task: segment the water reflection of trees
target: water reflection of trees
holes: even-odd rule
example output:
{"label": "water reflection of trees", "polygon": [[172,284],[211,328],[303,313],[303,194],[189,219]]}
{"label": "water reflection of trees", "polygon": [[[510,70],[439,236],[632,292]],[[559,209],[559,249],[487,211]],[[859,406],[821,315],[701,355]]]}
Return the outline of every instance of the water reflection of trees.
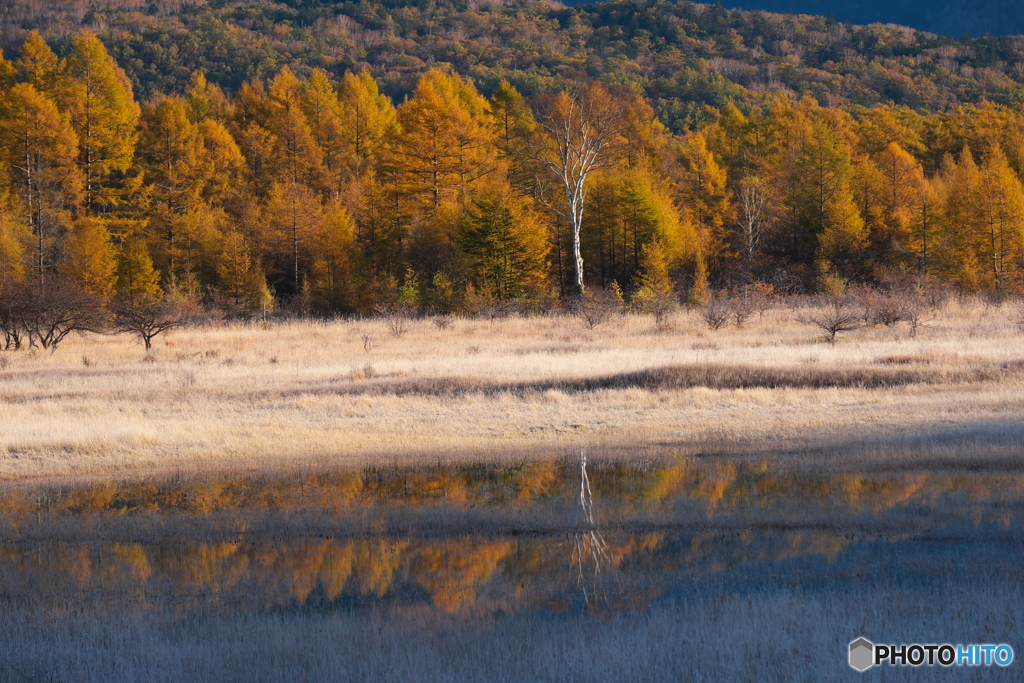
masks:
{"label": "water reflection of trees", "polygon": [[[558,612],[579,609],[580,588],[588,610],[601,611],[642,608],[672,586],[679,574],[700,575],[745,563],[824,552],[829,543],[841,542],[835,535],[777,534],[770,538],[690,537],[659,533],[637,535],[615,533],[602,537],[601,567],[592,566],[584,553],[582,570],[576,555],[567,558],[565,536],[524,538],[467,536],[437,539],[306,539],[280,542],[148,543],[67,544],[59,542],[6,546],[0,552],[0,598],[8,604],[35,603],[66,608],[75,604],[118,605],[117,597],[139,608],[241,610],[289,608],[326,609],[423,602],[450,613],[476,609],[511,611],[526,607]],[[577,572],[588,572],[581,582]]]}
{"label": "water reflection of trees", "polygon": [[[581,590],[585,606],[605,610],[641,608],[670,589],[680,576],[700,576],[751,563],[806,556],[837,557],[853,536],[840,522],[851,516],[876,520],[878,527],[926,511],[928,520],[945,513],[955,522],[1013,524],[1024,489],[1024,475],[941,473],[777,473],[764,465],[682,459],[640,466],[621,463],[551,461],[509,466],[477,465],[294,474],[285,476],[227,476],[10,490],[0,497],[0,570],[0,600],[67,609],[78,603],[110,604],[112,595],[136,609],[335,609],[425,602],[443,611],[540,609],[558,611],[578,609]],[[215,541],[198,531],[175,536],[160,532],[166,519],[202,520],[228,514],[234,532]],[[313,511],[335,521],[343,531],[321,534],[275,533],[274,521]],[[499,510],[505,523],[462,533],[434,529],[433,522],[452,511],[467,515]],[[126,520],[155,519],[151,542],[128,542],[116,532]],[[780,511],[795,524],[752,526],[744,522]],[[837,523],[799,524],[813,510]],[[86,542],[97,528],[119,540]],[[365,521],[357,533],[345,531],[345,520]],[[408,526],[395,531],[395,516]]]}
{"label": "water reflection of trees", "polygon": [[576,570],[577,583],[587,610],[594,610],[601,598],[602,578],[602,571],[607,569],[609,547],[598,527],[595,516],[593,493],[587,468],[587,455],[581,450],[579,458],[579,488],[576,530],[574,530],[570,563]]}
{"label": "water reflection of trees", "polygon": [[[397,509],[501,509],[515,512],[552,505],[556,515],[567,520],[566,512],[578,503],[578,461],[550,461],[517,465],[462,465],[269,475],[229,475],[107,482],[69,486],[25,487],[0,491],[0,534],[14,538],[43,518],[88,517],[107,513],[134,516],[159,513],[200,516],[218,512],[287,514],[312,512],[347,517]],[[879,512],[916,503],[941,504],[945,501],[979,505],[1003,498],[1016,499],[1024,490],[1024,475],[915,472],[897,474],[774,472],[765,464],[741,464],[680,458],[643,466],[617,462],[590,462],[588,472],[592,494],[601,499],[606,523],[613,524],[622,514],[641,514],[651,518],[682,509],[701,511],[710,518],[743,509],[763,510],[786,505],[812,505],[844,511]]]}

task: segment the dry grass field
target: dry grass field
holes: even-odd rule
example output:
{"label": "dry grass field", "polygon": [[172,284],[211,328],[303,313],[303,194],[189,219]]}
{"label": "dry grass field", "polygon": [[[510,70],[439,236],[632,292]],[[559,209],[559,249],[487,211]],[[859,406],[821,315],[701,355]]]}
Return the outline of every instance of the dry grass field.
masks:
{"label": "dry grass field", "polygon": [[[1020,491],[1024,473],[1024,340],[1015,307],[951,300],[912,336],[906,325],[859,327],[829,344],[794,300],[736,325],[712,331],[696,311],[683,311],[660,327],[650,316],[616,316],[592,329],[570,315],[416,322],[396,336],[384,320],[270,322],[180,329],[157,339],[151,354],[129,337],[89,335],[67,340],[56,352],[0,351],[0,659],[0,680],[838,680],[847,674],[846,645],[858,633],[879,642],[1008,642],[1017,645],[1021,615]],[[978,671],[887,670],[887,680],[959,680]],[[1012,669],[985,671],[994,681],[1020,678]]]}
{"label": "dry grass field", "polygon": [[54,354],[38,350],[0,352],[0,479],[11,482],[236,469],[264,469],[521,458],[540,452],[547,456],[586,447],[611,455],[663,450],[695,455],[772,454],[803,451],[820,458],[870,458],[875,444],[930,443],[937,450],[959,439],[984,439],[1015,447],[1024,439],[1024,340],[1011,308],[964,300],[946,303],[912,338],[906,326],[869,326],[840,334],[835,346],[825,342],[803,308],[778,305],[744,324],[711,331],[696,312],[681,312],[660,329],[649,316],[618,316],[592,329],[573,316],[514,317],[494,320],[457,319],[444,326],[420,319],[398,337],[380,320],[246,324],[181,329],[157,338],[149,355],[132,337],[88,335],[67,340]]}

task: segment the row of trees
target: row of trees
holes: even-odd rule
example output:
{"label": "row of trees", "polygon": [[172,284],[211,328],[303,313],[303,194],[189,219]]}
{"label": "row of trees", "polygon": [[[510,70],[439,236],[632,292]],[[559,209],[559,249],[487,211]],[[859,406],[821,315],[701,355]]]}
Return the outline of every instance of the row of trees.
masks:
{"label": "row of trees", "polygon": [[485,98],[470,81],[440,67],[425,72],[411,96],[395,107],[368,73],[343,73],[339,80],[316,68],[301,78],[286,67],[268,82],[252,79],[231,97],[196,73],[182,93],[156,96],[140,106],[126,77],[94,33],[82,31],[61,60],[38,34],[31,34],[14,60],[0,59],[0,292],[75,290],[98,301],[149,310],[166,298],[203,302],[231,313],[252,313],[278,306],[322,314],[366,312],[400,303],[442,313],[499,300],[541,305],[603,287],[642,297],[677,293],[702,302],[710,290],[766,281],[783,290],[813,290],[823,277],[870,281],[902,272],[954,282],[965,289],[1007,292],[1019,286],[1024,260],[1024,192],[1019,177],[1024,157],[1017,112],[991,105],[964,109],[956,119],[890,107],[849,111],[780,98],[745,113],[728,104],[701,128],[679,136],[669,133],[637,92],[592,84],[527,100],[505,82]]}

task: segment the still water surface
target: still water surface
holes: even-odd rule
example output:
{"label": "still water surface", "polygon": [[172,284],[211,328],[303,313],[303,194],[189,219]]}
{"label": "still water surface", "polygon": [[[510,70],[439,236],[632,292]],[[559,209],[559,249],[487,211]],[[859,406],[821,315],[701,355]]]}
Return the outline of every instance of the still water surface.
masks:
{"label": "still water surface", "polygon": [[1021,526],[1024,498],[1024,474],[1013,472],[910,471],[825,473],[811,470],[773,471],[773,466],[667,457],[630,463],[570,458],[530,464],[441,466],[266,475],[238,475],[11,490],[0,496],[0,600],[3,609],[111,610],[241,614],[283,611],[294,613],[373,612],[413,606],[451,615],[575,614],[598,619],[628,611],[777,590],[854,596],[876,588],[952,596],[962,586],[1020,584],[1024,560]]}

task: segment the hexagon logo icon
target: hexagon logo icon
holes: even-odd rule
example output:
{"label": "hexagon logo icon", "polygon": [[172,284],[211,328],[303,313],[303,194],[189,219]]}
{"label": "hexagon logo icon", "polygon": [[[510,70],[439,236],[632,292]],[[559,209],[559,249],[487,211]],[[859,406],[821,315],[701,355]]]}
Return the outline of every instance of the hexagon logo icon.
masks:
{"label": "hexagon logo icon", "polygon": [[860,672],[864,672],[874,664],[874,644],[862,637],[861,637],[849,643],[849,665],[856,670]]}

